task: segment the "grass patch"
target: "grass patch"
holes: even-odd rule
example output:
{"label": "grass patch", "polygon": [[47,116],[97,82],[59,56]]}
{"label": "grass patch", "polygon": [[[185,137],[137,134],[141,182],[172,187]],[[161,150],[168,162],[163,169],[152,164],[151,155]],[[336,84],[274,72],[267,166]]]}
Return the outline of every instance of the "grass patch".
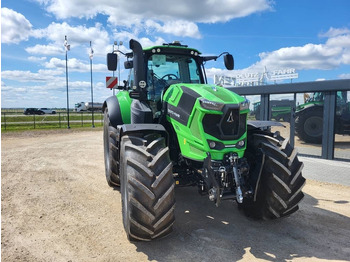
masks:
{"label": "grass patch", "polygon": [[[57,114],[51,115],[24,115],[23,112],[2,112],[1,117],[1,130],[4,131],[29,130],[36,129],[48,129],[67,128],[68,124],[68,117],[66,112],[62,113],[58,112]],[[85,112],[81,113],[71,112],[69,115],[69,125],[71,128],[86,127],[92,127],[92,112]],[[94,126],[96,127],[103,126],[103,114],[100,112],[94,112]]]}

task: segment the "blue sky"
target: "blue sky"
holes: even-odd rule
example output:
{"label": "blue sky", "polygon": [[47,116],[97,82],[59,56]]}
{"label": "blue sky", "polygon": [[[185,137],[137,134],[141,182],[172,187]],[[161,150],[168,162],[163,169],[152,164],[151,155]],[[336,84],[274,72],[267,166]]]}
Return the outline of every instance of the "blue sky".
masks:
{"label": "blue sky", "polygon": [[[245,0],[179,0],[175,1],[165,0],[160,1],[152,0],[120,0],[116,1],[106,0],[3,0],[1,14],[1,107],[66,107],[65,51],[63,44],[65,34],[72,49],[68,52],[69,90],[69,100],[71,109],[76,102],[91,101],[90,90],[90,74],[89,41],[92,41],[94,51],[93,68],[94,101],[101,102],[113,93],[105,87],[105,77],[111,75],[106,68],[106,53],[112,51],[113,41],[123,41],[122,51],[127,51],[130,38],[136,39],[146,46],[179,40],[184,44],[196,48],[206,55],[212,55],[227,51],[233,54],[235,59],[235,71],[231,72],[224,70],[222,61],[206,63],[207,73],[211,81],[214,74],[234,75],[245,72],[262,72],[266,66],[268,72],[278,69],[295,68],[300,77],[293,82],[341,79],[350,79],[350,0],[297,0],[293,1]],[[127,73],[122,69],[120,78],[125,79]]]}

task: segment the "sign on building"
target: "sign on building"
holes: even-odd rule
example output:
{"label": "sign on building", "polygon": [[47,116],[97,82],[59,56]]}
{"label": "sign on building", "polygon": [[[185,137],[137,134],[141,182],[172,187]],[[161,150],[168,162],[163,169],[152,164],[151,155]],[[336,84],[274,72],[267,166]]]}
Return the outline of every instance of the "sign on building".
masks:
{"label": "sign on building", "polygon": [[264,73],[245,73],[237,74],[233,76],[214,75],[214,84],[222,86],[254,86],[263,85],[270,81],[279,81],[298,78],[298,73],[295,72],[295,69],[286,69],[276,70],[269,72],[265,69]]}

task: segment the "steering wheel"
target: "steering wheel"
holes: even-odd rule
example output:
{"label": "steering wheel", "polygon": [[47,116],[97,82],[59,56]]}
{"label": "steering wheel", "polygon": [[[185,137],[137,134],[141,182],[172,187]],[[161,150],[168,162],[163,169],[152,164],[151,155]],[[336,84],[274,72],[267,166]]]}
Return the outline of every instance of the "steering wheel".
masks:
{"label": "steering wheel", "polygon": [[[177,76],[174,74],[167,74],[165,75],[160,79],[165,80],[166,76],[168,79],[165,81],[170,80],[179,80],[178,76]],[[176,79],[171,78],[173,75],[175,78]]]}

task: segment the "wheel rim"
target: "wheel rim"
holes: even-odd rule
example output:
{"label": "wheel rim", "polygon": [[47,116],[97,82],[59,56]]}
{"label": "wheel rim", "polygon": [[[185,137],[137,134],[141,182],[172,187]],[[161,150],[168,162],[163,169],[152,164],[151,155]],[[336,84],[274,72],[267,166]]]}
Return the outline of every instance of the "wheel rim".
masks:
{"label": "wheel rim", "polygon": [[322,136],[323,121],[322,118],[321,118],[317,116],[314,116],[309,118],[305,121],[304,128],[306,134],[313,137],[317,137]]}

